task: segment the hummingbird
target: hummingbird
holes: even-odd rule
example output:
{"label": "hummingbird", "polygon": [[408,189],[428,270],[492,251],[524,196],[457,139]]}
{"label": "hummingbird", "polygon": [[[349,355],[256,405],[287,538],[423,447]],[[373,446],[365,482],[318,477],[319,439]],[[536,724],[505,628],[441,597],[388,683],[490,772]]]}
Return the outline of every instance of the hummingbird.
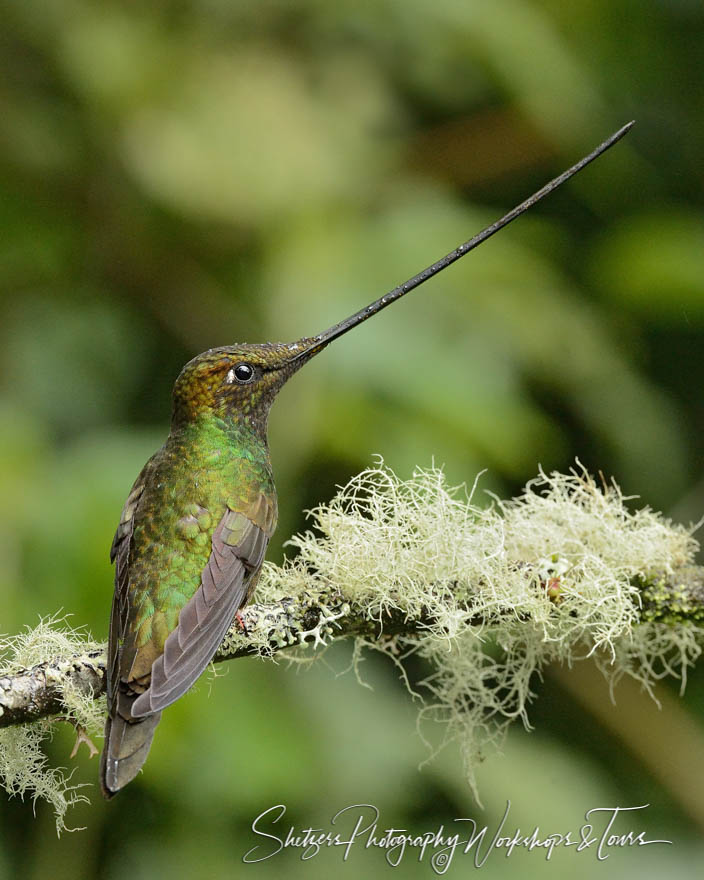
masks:
{"label": "hummingbird", "polygon": [[171,429],[164,445],[145,463],[124,504],[110,552],[115,572],[106,669],[108,711],[100,770],[101,788],[109,799],[134,778],[145,762],[163,710],[183,695],[202,674],[234,620],[252,596],[277,519],[277,495],[268,451],[267,420],[270,407],[281,388],[297,371],[332,342],[411,291],[481,244],[616,143],[634,125],[631,121],[584,158],[473,238],[363,309],[320,334],[291,343],[237,344],[207,350],[186,364],[174,384]]}

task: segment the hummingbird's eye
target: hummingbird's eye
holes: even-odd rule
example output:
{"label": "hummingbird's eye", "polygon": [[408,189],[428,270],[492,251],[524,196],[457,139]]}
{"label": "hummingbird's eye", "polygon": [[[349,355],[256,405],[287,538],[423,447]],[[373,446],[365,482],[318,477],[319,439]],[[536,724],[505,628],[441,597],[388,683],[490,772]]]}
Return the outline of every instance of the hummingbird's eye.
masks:
{"label": "hummingbird's eye", "polygon": [[236,382],[240,384],[245,384],[249,382],[254,378],[255,372],[253,367],[247,363],[239,363],[233,368],[229,369],[226,379],[228,383]]}

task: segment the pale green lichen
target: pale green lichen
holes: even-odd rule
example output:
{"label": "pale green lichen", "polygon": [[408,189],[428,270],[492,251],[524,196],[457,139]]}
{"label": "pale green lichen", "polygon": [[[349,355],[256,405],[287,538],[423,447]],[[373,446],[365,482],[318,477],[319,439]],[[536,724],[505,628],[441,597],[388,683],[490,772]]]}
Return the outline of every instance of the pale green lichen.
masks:
{"label": "pale green lichen", "polygon": [[691,562],[698,546],[689,529],[675,525],[647,508],[631,511],[616,484],[600,487],[581,467],[567,475],[540,473],[518,498],[479,507],[463,489],[449,487],[439,469],[419,470],[405,482],[381,465],[357,476],[329,503],[311,511],[316,528],[289,541],[299,551],[297,557],[280,568],[267,565],[256,598],[269,603],[300,588],[332,584],[376,621],[392,608],[416,619],[422,612],[430,622],[422,636],[401,636],[380,646],[389,653],[414,650],[429,661],[431,673],[423,684],[426,699],[420,715],[445,722],[446,740],[459,739],[469,782],[474,787],[474,768],[487,743],[500,741],[509,722],[518,717],[528,726],[526,710],[533,678],[550,661],[572,662],[593,655],[612,684],[624,673],[637,678],[648,690],[664,674],[684,676],[687,667],[697,658],[704,629],[694,625],[669,626],[655,623],[640,626],[640,592],[637,579],[654,570],[666,575]]}
{"label": "pale green lichen", "polygon": [[[446,742],[459,739],[469,782],[474,787],[474,767],[488,744],[500,742],[510,721],[519,717],[528,727],[527,708],[535,675],[551,661],[570,663],[592,656],[612,685],[624,674],[636,678],[651,694],[654,683],[667,674],[682,677],[701,652],[704,627],[695,622],[652,620],[667,605],[662,586],[670,575],[691,565],[698,546],[689,529],[673,524],[648,508],[630,509],[616,484],[599,486],[581,467],[568,474],[539,474],[517,499],[479,506],[464,489],[449,487],[440,469],[418,470],[404,482],[381,464],[355,477],[332,501],[312,511],[315,529],[290,539],[299,554],[280,567],[266,563],[256,593],[258,603],[280,603],[271,628],[261,627],[261,645],[330,640],[350,604],[356,617],[382,622],[387,612],[427,622],[420,631],[372,640],[358,636],[353,654],[356,660],[367,645],[385,653],[397,664],[408,686],[402,661],[409,651],[426,658],[431,672],[418,688],[424,699],[419,718],[444,722]],[[39,746],[51,722],[0,731],[0,768],[10,792],[48,798],[57,811],[57,829],[62,827],[66,806],[80,797],[60,771],[49,768]],[[6,644],[13,656],[2,664],[10,670],[86,651],[90,647],[78,633],[57,631],[48,623]],[[102,725],[103,705],[74,692],[63,693],[73,719],[91,731]],[[306,634],[289,625],[290,596],[304,597],[318,608],[318,624]]]}
{"label": "pale green lichen", "polygon": [[[88,799],[78,791],[81,786],[71,783],[72,772],[60,767],[51,767],[42,745],[52,735],[57,718],[0,729],[0,779],[10,795],[31,796],[35,801],[40,798],[49,802],[55,812],[57,834],[68,829],[65,823],[66,810],[74,804]],[[49,618],[41,621],[38,626],[16,636],[0,640],[0,668],[9,676],[24,669],[60,658],[69,658],[101,647],[82,632],[71,629],[61,618]],[[64,682],[61,692],[66,708],[65,718],[89,733],[97,733],[102,729],[104,714],[104,700],[96,700]]]}

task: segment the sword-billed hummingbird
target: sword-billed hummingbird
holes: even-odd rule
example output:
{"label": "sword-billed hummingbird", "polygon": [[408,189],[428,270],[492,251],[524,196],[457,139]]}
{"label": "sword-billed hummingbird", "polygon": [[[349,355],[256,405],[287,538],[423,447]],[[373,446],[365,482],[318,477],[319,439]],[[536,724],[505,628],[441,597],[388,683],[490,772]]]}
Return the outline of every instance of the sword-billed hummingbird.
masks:
{"label": "sword-billed hummingbird", "polygon": [[267,445],[267,416],[277,392],[297,370],[334,340],[450,265],[498,231],[618,141],[634,123],[628,123],[593,152],[466,243],[359,312],[318,335],[289,344],[242,344],[210,349],[185,365],[174,386],[171,430],[163,447],[146,463],[127,497],[112,545],[111,560],[115,562],[115,588],[110,625],[107,670],[108,713],[100,771],[103,794],[109,798],[131,781],[145,762],[162,710],[185,693],[205,669],[240,609],[251,597],[277,518],[277,499]]}

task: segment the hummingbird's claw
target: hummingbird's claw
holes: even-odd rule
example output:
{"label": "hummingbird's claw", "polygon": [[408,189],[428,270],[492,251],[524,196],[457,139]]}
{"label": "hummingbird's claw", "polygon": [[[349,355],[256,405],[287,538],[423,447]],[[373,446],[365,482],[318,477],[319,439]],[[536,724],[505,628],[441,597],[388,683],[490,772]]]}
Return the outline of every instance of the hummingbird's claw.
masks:
{"label": "hummingbird's claw", "polygon": [[89,751],[89,759],[99,754],[99,750],[95,745],[87,734],[86,729],[74,719],[69,716],[59,719],[71,724],[76,731],[76,739],[69,757],[72,759],[76,757],[81,743],[85,743]]}

